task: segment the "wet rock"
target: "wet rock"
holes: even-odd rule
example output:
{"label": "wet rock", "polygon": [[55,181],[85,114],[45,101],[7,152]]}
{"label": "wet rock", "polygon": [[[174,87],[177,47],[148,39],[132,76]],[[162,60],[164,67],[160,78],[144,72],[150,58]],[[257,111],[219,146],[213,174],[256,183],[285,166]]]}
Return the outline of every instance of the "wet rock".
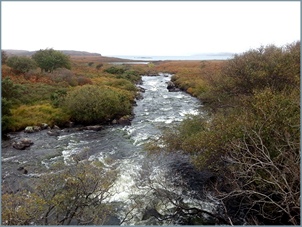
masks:
{"label": "wet rock", "polygon": [[145,89],[143,87],[139,86],[137,87],[139,91],[140,92],[144,93],[145,91]]}
{"label": "wet rock", "polygon": [[138,100],[142,100],[143,98],[143,94],[142,96],[141,92],[137,92],[135,98]]}
{"label": "wet rock", "polygon": [[60,134],[61,133],[57,130],[51,130],[47,131],[47,134],[50,136],[59,136]]}
{"label": "wet rock", "polygon": [[34,129],[34,127],[32,126],[27,126],[24,131],[26,133],[31,133],[35,132]]}
{"label": "wet rock", "polygon": [[24,131],[26,133],[32,133],[36,132],[41,131],[41,127],[39,126],[27,126]]}
{"label": "wet rock", "polygon": [[60,129],[57,125],[54,125],[53,129],[57,130],[61,130]]}
{"label": "wet rock", "polygon": [[180,91],[180,89],[176,87],[176,86],[172,81],[168,81],[167,83],[168,85],[167,86],[167,90],[168,88],[169,92],[176,92]]}
{"label": "wet rock", "polygon": [[12,145],[15,149],[22,150],[26,149],[26,148],[31,146],[34,143],[31,140],[27,138],[24,138],[18,141],[14,141],[12,144]]}
{"label": "wet rock", "polygon": [[131,125],[131,118],[132,120],[131,116],[127,115],[122,117],[118,120],[118,122],[119,124],[124,125]]}
{"label": "wet rock", "polygon": [[41,131],[41,127],[39,126],[33,126],[34,133],[35,132]]}
{"label": "wet rock", "polygon": [[22,166],[17,169],[17,170],[22,172],[24,174],[28,174],[28,170],[24,167]]}
{"label": "wet rock", "polygon": [[45,123],[41,123],[40,126],[42,130],[47,129],[49,127],[48,124]]}

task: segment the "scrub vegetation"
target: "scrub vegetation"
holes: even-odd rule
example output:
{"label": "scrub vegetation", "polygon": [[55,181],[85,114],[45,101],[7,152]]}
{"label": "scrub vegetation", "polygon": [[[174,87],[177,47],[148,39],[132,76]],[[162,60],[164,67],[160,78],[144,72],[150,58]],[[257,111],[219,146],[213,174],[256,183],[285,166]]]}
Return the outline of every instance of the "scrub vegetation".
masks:
{"label": "scrub vegetation", "polygon": [[[140,81],[140,75],[167,72],[174,74],[172,80],[179,88],[200,99],[207,113],[199,116],[189,116],[186,120],[163,132],[162,137],[148,145],[150,153],[163,152],[182,153],[189,157],[197,171],[211,173],[211,178],[204,184],[202,193],[209,192],[223,207],[216,224],[243,225],[300,225],[300,41],[280,47],[272,45],[258,48],[236,55],[232,59],[221,61],[171,61],[155,62],[144,65],[110,65],[96,57],[76,57],[66,58],[70,62],[64,66],[44,68],[36,62],[42,71],[31,66],[25,70],[19,70],[9,63],[12,59],[2,52],[2,105],[2,131],[20,131],[27,125],[37,125],[42,123],[63,125],[69,121],[73,121],[85,124],[106,123],[131,113],[137,90],[135,84]],[[113,208],[105,203],[116,176],[115,171],[103,173],[102,166],[89,161],[65,167],[61,170],[54,170],[52,174],[33,185],[33,191],[20,191],[16,194],[2,193],[2,224],[9,225],[49,224],[53,225],[82,224],[103,224]],[[180,210],[192,215],[187,208],[179,206]]]}
{"label": "scrub vegetation", "polygon": [[[97,62],[98,59],[70,57],[59,51],[51,49],[47,49],[36,52],[32,57],[24,56],[9,56],[2,50],[2,132],[15,131],[19,131],[30,125],[38,125],[42,123],[46,123],[50,126],[56,125],[63,126],[70,121],[77,123],[90,124],[106,123],[132,113],[132,108],[137,90],[135,84],[139,82],[142,71],[135,70],[123,65],[119,66],[114,66],[104,62]],[[95,63],[90,61],[93,59]]]}
{"label": "scrub vegetation", "polygon": [[207,116],[198,116],[189,118],[171,130],[167,131],[162,138],[166,146],[164,150],[171,152],[180,151],[191,156],[192,161],[198,169],[210,171],[216,175],[207,186],[209,191],[214,191],[215,195],[224,206],[226,218],[230,224],[239,224],[243,221],[248,224],[261,225],[265,224],[300,225],[300,41],[279,48],[272,45],[248,51],[234,56],[234,58],[224,62],[203,62],[191,69],[186,67],[174,69],[171,62],[157,66],[175,72],[174,82],[180,87],[203,101],[207,112]]}

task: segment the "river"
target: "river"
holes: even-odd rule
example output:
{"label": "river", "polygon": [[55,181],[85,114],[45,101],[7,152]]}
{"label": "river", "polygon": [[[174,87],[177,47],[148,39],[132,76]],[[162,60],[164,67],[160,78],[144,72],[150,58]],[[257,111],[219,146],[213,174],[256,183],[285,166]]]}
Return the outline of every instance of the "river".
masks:
{"label": "river", "polygon": [[[151,225],[180,224],[187,223],[181,221],[181,217],[175,217],[165,220],[161,217],[172,217],[170,212],[175,212],[175,204],[168,199],[172,196],[187,206],[191,206],[211,211],[217,205],[214,200],[206,199],[204,195],[200,195],[200,189],[197,182],[203,182],[194,173],[187,157],[180,153],[148,155],[143,146],[151,140],[159,138],[164,129],[180,122],[188,115],[202,114],[202,105],[197,99],[184,92],[168,92],[167,83],[171,78],[171,74],[161,74],[157,76],[143,76],[141,87],[145,89],[141,99],[137,100],[137,104],[134,108],[134,118],[130,125],[123,126],[119,125],[107,126],[101,131],[94,131],[90,130],[78,131],[62,130],[59,136],[48,136],[46,130],[29,134],[23,132],[9,133],[10,140],[2,141],[2,183],[5,191],[16,190],[20,187],[30,186],[30,178],[37,177],[41,174],[46,173],[50,165],[60,160],[66,164],[72,162],[72,156],[85,150],[85,155],[82,159],[99,160],[108,168],[117,168],[120,173],[112,191],[113,195],[108,202],[118,204],[119,208],[108,224],[118,224],[131,207],[131,219],[123,221],[122,225]],[[11,145],[13,140],[17,140],[25,137],[30,139],[35,143],[27,150],[21,151],[14,149]],[[26,175],[17,170],[20,166],[24,166],[29,171]]]}

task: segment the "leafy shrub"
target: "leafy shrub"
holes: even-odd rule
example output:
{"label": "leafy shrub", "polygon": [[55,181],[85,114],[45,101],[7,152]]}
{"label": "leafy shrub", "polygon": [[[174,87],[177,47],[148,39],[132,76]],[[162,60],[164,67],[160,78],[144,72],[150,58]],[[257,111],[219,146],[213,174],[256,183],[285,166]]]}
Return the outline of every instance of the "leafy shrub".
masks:
{"label": "leafy shrub", "polygon": [[134,70],[126,70],[123,74],[119,75],[117,75],[117,78],[120,78],[128,80],[133,83],[136,83],[140,81],[141,77],[138,71]]}
{"label": "leafy shrub", "polygon": [[65,98],[67,94],[67,91],[64,89],[60,89],[58,90],[57,90],[53,93],[51,94],[50,98],[51,102],[54,107],[59,107],[63,103]]}
{"label": "leafy shrub", "polygon": [[52,71],[58,68],[65,68],[69,69],[71,68],[71,64],[69,56],[66,55],[59,51],[55,50],[51,48],[51,49],[40,50],[35,53],[32,57],[36,62],[41,69],[42,71],[49,72],[54,72]]}
{"label": "leafy shrub", "polygon": [[113,211],[111,206],[105,202],[111,194],[109,191],[112,187],[117,175],[116,171],[105,171],[101,168],[91,164],[90,162],[87,162],[69,166],[54,173],[50,173],[37,179],[33,184],[34,192],[29,192],[24,190],[13,194],[4,193],[2,196],[2,224],[7,225],[69,225],[76,222],[79,225],[87,225],[87,223],[92,223],[96,225],[102,225]]}
{"label": "leafy shrub", "polygon": [[2,114],[1,118],[2,128],[1,128],[3,132],[7,131],[9,129],[11,122],[11,114],[12,102],[8,100],[5,98],[1,98],[1,104],[2,110],[1,108]]}
{"label": "leafy shrub", "polygon": [[90,124],[91,123],[96,123],[105,122],[109,120],[113,119],[118,116],[122,116],[131,113],[131,108],[130,101],[124,96],[113,90],[109,88],[96,86],[97,85],[85,85],[69,92],[67,95],[64,106],[70,113],[73,119],[78,122]]}
{"label": "leafy shrub", "polygon": [[108,68],[103,71],[111,74],[123,74],[126,70],[124,67],[120,67],[112,66]]}
{"label": "leafy shrub", "polygon": [[7,77],[3,79],[2,82],[1,86],[2,98],[7,98],[5,99],[10,100],[14,103],[17,102],[20,97],[21,99],[22,93],[23,90],[24,92],[24,86],[20,84],[15,83],[8,77]]}
{"label": "leafy shrub", "polygon": [[7,65],[17,72],[18,73],[25,73],[32,69],[38,68],[37,67],[36,62],[31,59],[27,57],[21,56],[12,56],[14,57],[9,57],[7,61]]}
{"label": "leafy shrub", "polygon": [[108,80],[110,81],[103,83],[106,85],[114,87],[119,88],[130,91],[135,91],[137,90],[135,86],[136,85],[134,85],[128,80],[124,79],[120,78],[122,79],[116,79]]}
{"label": "leafy shrub", "polygon": [[296,54],[300,52],[300,41],[280,48],[273,45],[265,47],[261,47],[257,49],[248,51],[242,54],[235,55],[234,59],[229,60],[223,68],[221,72],[210,77],[206,78],[210,88],[203,94],[201,94],[200,98],[212,103],[214,108],[219,107],[230,106],[234,107],[240,100],[236,97],[249,96],[253,96],[255,91],[268,88],[274,91],[281,91],[290,88],[298,88],[300,81],[300,65],[297,63],[300,62],[300,54]]}

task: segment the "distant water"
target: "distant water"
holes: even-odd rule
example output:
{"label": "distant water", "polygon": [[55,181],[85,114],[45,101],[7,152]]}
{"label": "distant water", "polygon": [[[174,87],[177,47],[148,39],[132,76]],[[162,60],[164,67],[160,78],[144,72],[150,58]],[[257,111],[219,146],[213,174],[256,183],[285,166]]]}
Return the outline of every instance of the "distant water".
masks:
{"label": "distant water", "polygon": [[155,61],[174,60],[224,60],[233,58],[234,54],[235,53],[214,53],[212,54],[205,54],[186,56],[141,56],[121,55],[117,55],[111,56],[109,57],[114,57],[132,60],[145,61]]}

